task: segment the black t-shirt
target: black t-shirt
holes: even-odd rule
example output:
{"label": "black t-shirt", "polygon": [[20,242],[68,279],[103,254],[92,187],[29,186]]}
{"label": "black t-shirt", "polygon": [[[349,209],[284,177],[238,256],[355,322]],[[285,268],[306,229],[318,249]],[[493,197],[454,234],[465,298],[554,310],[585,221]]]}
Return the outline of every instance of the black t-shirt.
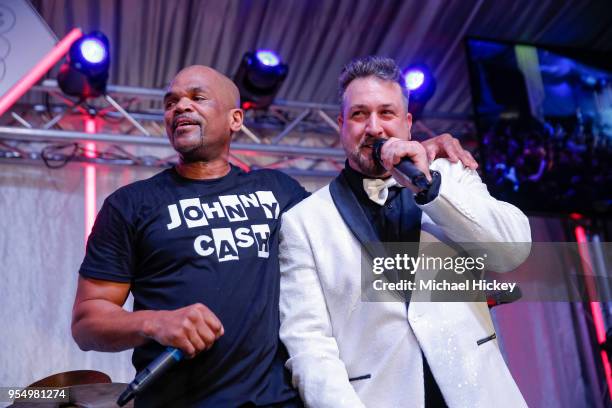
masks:
{"label": "black t-shirt", "polygon": [[[130,282],[134,301],[134,310],[173,310],[199,302],[207,306],[222,322],[225,333],[210,350],[200,353],[196,358],[183,361],[156,382],[152,388],[138,397],[136,403],[141,406],[257,406],[277,403],[296,398],[283,365],[288,355],[279,339],[279,279],[278,244],[281,214],[309,194],[295,180],[278,171],[260,170],[246,173],[233,166],[226,176],[212,180],[192,180],[183,178],[173,169],[166,170],[150,178],[121,188],[107,198],[99,213],[88,241],[86,255],[79,273],[84,277],[119,282]],[[132,361],[137,371],[141,370],[166,348],[153,341],[134,349]]]}

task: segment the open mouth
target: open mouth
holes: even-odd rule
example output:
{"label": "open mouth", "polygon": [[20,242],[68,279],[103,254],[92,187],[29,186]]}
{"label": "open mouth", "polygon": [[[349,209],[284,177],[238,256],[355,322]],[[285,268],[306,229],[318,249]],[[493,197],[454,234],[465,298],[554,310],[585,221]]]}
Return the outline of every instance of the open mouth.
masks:
{"label": "open mouth", "polygon": [[175,129],[173,130],[186,129],[192,126],[199,126],[198,122],[192,119],[186,118],[179,118],[174,121],[173,128]]}

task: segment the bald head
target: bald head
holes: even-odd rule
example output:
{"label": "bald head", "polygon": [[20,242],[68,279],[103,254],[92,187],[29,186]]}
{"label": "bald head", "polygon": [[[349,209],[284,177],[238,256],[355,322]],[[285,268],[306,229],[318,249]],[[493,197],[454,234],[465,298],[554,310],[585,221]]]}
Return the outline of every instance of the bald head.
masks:
{"label": "bald head", "polygon": [[177,83],[194,82],[202,82],[215,91],[221,103],[229,109],[240,108],[240,94],[238,89],[231,79],[212,68],[202,65],[193,65],[184,68],[176,74],[169,87],[170,90]]}

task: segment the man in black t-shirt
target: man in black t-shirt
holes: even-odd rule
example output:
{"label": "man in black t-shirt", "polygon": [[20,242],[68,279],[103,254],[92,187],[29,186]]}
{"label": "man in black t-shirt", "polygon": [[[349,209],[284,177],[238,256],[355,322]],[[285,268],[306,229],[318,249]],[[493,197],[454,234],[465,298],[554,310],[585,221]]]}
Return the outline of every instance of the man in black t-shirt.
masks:
{"label": "man in black t-shirt", "polygon": [[[245,173],[228,163],[231,134],[239,130],[243,119],[237,88],[228,78],[207,67],[188,67],[177,75],[164,99],[166,131],[181,163],[148,179],[123,187],[108,197],[100,211],[88,242],[86,255],[81,268],[72,324],[73,336],[83,350],[117,351],[134,348],[133,363],[139,372],[168,346],[179,348],[189,357],[136,399],[138,406],[301,406],[299,399],[287,380],[283,364],[287,354],[278,339],[279,317],[278,231],[281,213],[309,194],[296,181],[280,172],[265,170]],[[134,313],[121,308],[130,290],[134,297]]]}
{"label": "man in black t-shirt", "polygon": [[[279,296],[278,233],[281,214],[309,194],[295,180],[277,171],[263,170],[246,173],[230,165],[228,159],[231,134],[240,130],[243,118],[237,88],[227,77],[208,67],[192,65],[178,73],[164,98],[166,131],[172,146],[179,155],[179,164],[148,179],[122,187],[105,200],[88,241],[86,255],[81,267],[73,314],[72,330],[74,339],[82,350],[118,351],[134,348],[133,364],[139,372],[168,346],[182,350],[188,357],[137,398],[136,405],[148,407],[161,406],[225,407],[254,406],[294,407],[302,406],[284,368],[287,353],[279,340]],[[447,135],[433,139],[429,146],[432,154],[456,156],[465,161],[472,159]],[[134,297],[134,312],[125,311],[122,307],[130,291]]]}

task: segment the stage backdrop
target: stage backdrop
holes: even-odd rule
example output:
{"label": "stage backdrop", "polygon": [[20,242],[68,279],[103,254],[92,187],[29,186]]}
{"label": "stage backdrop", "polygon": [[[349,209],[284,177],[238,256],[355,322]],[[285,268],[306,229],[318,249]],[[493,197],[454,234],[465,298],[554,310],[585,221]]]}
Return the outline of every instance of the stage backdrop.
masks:
{"label": "stage backdrop", "polygon": [[[105,372],[116,382],[128,382],[135,376],[130,360],[131,352],[113,353],[84,352],[78,349],[71,336],[70,329],[71,312],[79,266],[84,254],[84,166],[73,163],[61,169],[54,170],[41,166],[0,164],[0,259],[3,282],[0,286],[0,329],[0,386],[24,386],[53,373],[79,369],[93,369]],[[605,394],[598,382],[593,351],[587,333],[585,315],[580,305],[562,303],[501,305],[494,313],[499,339],[512,372],[530,407],[600,407]],[[159,170],[155,169],[97,166],[97,203],[99,209],[104,198],[117,188],[130,182],[148,177]],[[559,219],[552,218],[531,219],[534,239],[542,241],[562,241],[566,239]],[[310,191],[326,181],[308,179],[302,181]]]}

